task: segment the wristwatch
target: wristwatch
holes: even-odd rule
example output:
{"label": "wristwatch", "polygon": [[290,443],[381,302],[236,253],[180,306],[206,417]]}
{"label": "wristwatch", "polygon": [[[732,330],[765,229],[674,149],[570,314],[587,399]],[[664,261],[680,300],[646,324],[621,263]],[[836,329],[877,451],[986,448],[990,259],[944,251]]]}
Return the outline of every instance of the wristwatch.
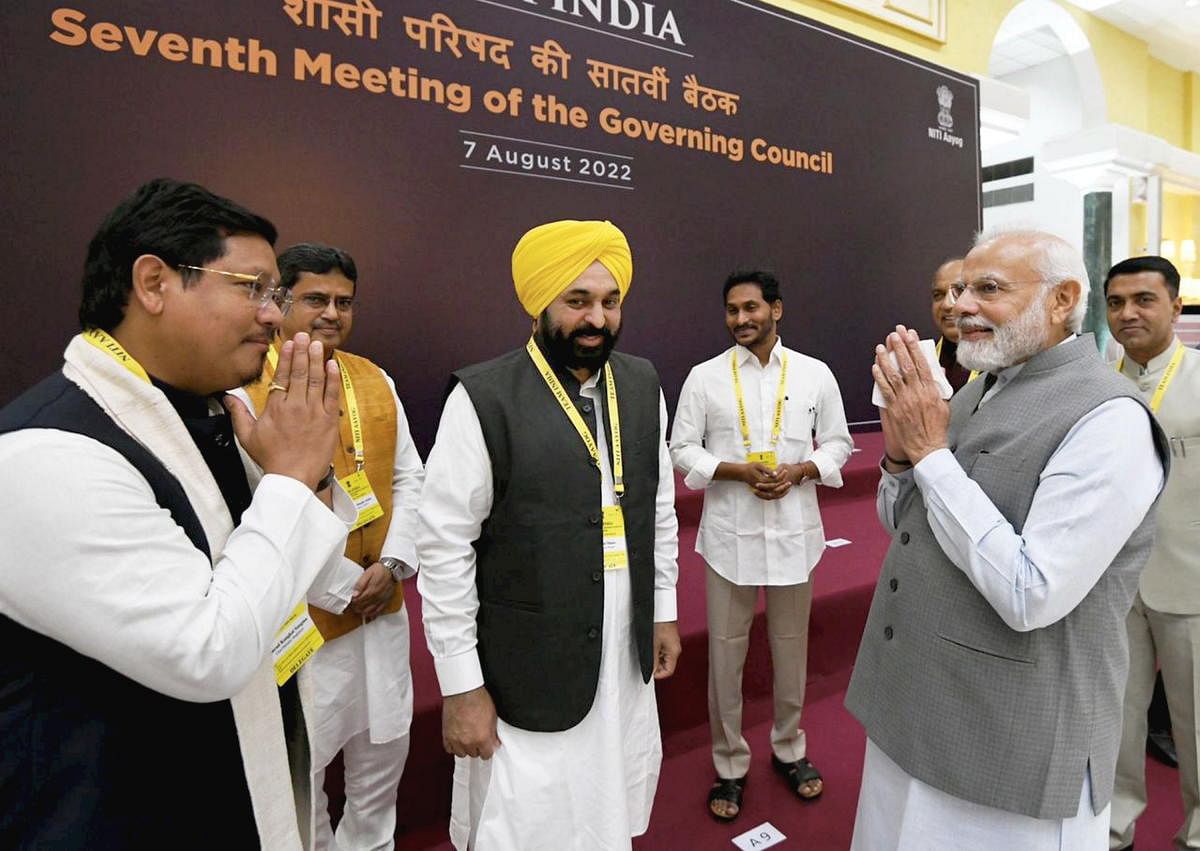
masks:
{"label": "wristwatch", "polygon": [[317,484],[314,490],[314,493],[319,493],[332,485],[336,480],[335,468],[331,463],[325,475]]}
{"label": "wristwatch", "polygon": [[403,580],[403,573],[406,565],[400,560],[392,557],[380,557],[379,561],[389,572],[394,582],[399,583]]}

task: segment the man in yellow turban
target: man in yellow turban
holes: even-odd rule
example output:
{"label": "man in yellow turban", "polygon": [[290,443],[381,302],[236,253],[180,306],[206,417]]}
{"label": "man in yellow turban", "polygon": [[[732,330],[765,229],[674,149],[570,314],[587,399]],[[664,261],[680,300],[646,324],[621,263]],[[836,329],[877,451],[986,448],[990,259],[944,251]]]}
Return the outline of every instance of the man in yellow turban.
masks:
{"label": "man in yellow turban", "polygon": [[632,279],[632,255],[623,233],[607,221],[559,221],[529,230],[515,248],[512,264],[517,297],[534,321],[530,343],[493,360],[456,371],[427,467],[418,538],[425,631],[443,693],[443,741],[457,758],[450,836],[457,849],[626,849],[647,828],[661,761],[660,735],[652,680],[672,675],[679,652],[675,599],[677,541],[672,469],[665,442],[666,411],[656,372],[647,360],[612,351],[620,332],[622,305]]}

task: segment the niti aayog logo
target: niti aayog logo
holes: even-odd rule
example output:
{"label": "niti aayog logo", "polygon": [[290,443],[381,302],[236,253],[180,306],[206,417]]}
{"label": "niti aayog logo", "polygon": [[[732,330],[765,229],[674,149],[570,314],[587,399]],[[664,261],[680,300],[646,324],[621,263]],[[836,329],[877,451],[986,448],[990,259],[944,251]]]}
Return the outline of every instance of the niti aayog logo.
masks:
{"label": "niti aayog logo", "polygon": [[937,114],[937,127],[928,127],[928,138],[940,141],[958,148],[962,148],[964,144],[963,138],[952,134],[954,121],[951,109],[954,99],[954,95],[947,85],[942,85],[937,88],[935,93],[939,107]]}
{"label": "niti aayog logo", "polygon": [[950,110],[954,99],[954,95],[947,86],[943,85],[936,90],[936,94],[940,109],[937,117],[938,123],[942,130],[948,132],[953,129],[953,118]]}

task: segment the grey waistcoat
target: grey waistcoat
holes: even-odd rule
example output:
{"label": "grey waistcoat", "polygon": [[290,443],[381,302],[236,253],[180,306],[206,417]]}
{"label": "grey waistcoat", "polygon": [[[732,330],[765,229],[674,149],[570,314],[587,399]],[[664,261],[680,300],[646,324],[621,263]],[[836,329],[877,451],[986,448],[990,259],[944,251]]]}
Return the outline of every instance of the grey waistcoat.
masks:
{"label": "grey waistcoat", "polygon": [[[896,508],[897,529],[882,568],[846,700],[847,708],[862,722],[870,739],[908,774],[957,798],[1038,818],[1068,818],[1077,814],[1084,771],[1091,767],[1093,808],[1098,813],[1111,798],[1128,661],[1125,621],[1153,540],[1153,507],[1082,602],[1064,618],[1047,627],[1020,633],[1007,626],[957,566],[946,557],[931,531],[921,493],[914,487]],[[952,399],[949,444],[958,462],[1020,534],[1043,468],[1072,426],[1101,403],[1123,396],[1142,403],[1133,386],[1100,360],[1090,334],[1035,355],[1004,390],[973,414],[984,388],[982,379],[966,386]],[[1168,465],[1166,439],[1147,409],[1159,457]]]}
{"label": "grey waistcoat", "polygon": [[[476,582],[480,605],[477,616],[478,649],[485,682],[502,720],[524,729],[543,732],[566,730],[580,722],[593,704],[600,667],[604,604],[600,472],[523,348],[454,374],[467,391],[479,418],[492,467],[494,499],[475,546],[477,557]],[[658,375],[651,364],[643,359],[613,352],[610,358],[617,389],[626,493],[622,500],[632,595],[632,625],[643,679],[648,682],[653,671],[654,539],[660,433]],[[596,423],[591,400],[579,396],[579,383],[562,370],[558,375],[594,436]],[[603,378],[598,385],[608,424]],[[625,581],[615,572],[608,581]]]}

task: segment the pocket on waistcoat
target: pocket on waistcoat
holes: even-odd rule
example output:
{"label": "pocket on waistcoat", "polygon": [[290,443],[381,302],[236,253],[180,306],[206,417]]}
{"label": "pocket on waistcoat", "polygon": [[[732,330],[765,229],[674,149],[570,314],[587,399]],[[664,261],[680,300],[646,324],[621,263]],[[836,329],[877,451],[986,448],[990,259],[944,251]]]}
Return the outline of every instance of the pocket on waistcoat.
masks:
{"label": "pocket on waistcoat", "polygon": [[977,471],[981,474],[1001,473],[1005,471],[1019,471],[1025,464],[1026,456],[1012,452],[994,452],[984,449],[979,451],[963,465],[968,475],[974,478],[973,474]]}
{"label": "pocket on waistcoat", "polygon": [[[997,647],[989,643],[982,642],[966,637],[951,637],[939,631],[937,635],[939,639],[964,651],[982,655],[996,659],[1027,665],[1036,664],[1031,656],[1014,647]],[[981,644],[985,646],[976,646]]]}

